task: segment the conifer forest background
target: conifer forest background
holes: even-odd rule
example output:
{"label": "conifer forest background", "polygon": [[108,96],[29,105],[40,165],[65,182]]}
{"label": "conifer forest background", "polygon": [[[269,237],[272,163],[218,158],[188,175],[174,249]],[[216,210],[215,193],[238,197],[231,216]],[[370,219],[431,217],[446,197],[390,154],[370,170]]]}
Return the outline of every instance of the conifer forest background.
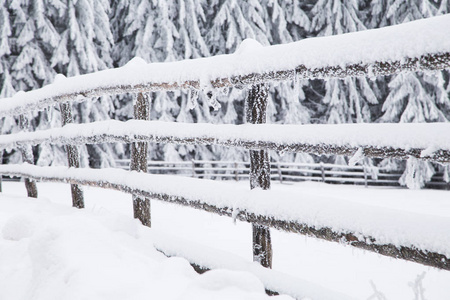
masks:
{"label": "conifer forest background", "polygon": [[[19,91],[36,89],[52,82],[58,73],[71,76],[122,66],[137,55],[148,62],[164,62],[233,53],[244,39],[252,38],[264,45],[282,44],[320,36],[332,35],[383,27],[449,13],[450,0],[161,0],[0,0],[0,98],[9,97]],[[450,98],[449,71],[428,73],[408,73],[376,78],[353,78],[288,82],[271,85],[267,122],[297,124],[383,122],[448,122],[450,118]],[[247,90],[231,89],[216,93],[221,107],[210,107],[207,95],[200,93],[199,105],[192,110],[188,108],[189,95],[185,91],[151,93],[151,120],[240,124],[244,122],[244,101]],[[210,146],[165,145],[151,144],[149,154],[152,160],[248,160],[247,150]],[[73,104],[76,122],[83,123],[109,119],[127,120],[133,117],[133,94],[117,97],[105,97],[86,102]],[[448,179],[447,167],[411,160],[407,162],[365,159],[364,164],[406,170],[401,180],[413,175],[420,186],[436,172],[441,170]],[[84,146],[81,150],[83,166],[102,167],[113,165],[115,159],[130,156],[126,145],[116,144]],[[66,156],[61,146],[43,144],[33,148],[37,165],[66,165]],[[61,126],[58,106],[28,116],[30,128],[43,129]],[[305,154],[285,154],[271,153],[272,160],[304,162],[323,161],[345,164],[348,157],[318,157]],[[2,134],[19,131],[19,118],[0,118],[0,130]],[[3,154],[3,163],[21,162],[20,153],[6,150]]]}

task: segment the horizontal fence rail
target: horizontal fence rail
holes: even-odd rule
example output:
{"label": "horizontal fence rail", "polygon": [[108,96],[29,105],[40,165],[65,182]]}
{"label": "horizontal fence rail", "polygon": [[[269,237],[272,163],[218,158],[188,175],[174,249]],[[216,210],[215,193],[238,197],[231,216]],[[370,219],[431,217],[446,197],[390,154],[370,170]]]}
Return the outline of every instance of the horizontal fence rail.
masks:
{"label": "horizontal fence rail", "polygon": [[[220,215],[232,217],[239,220],[267,226],[288,232],[297,233],[317,238],[349,245],[386,256],[402,259],[450,271],[450,259],[445,255],[437,252],[424,250],[420,245],[396,245],[388,243],[381,243],[373,236],[367,236],[362,233],[349,230],[335,230],[332,225],[320,227],[303,222],[259,213],[259,204],[267,205],[260,197],[268,191],[261,191],[255,194],[247,193],[233,193],[228,198],[223,195],[231,193],[228,184],[213,181],[214,187],[208,191],[212,194],[201,196],[193,191],[197,190],[201,193],[204,181],[190,178],[163,176],[131,172],[115,169],[98,170],[94,169],[79,169],[60,167],[40,167],[24,164],[26,165],[6,165],[0,166],[0,173],[15,176],[21,176],[43,181],[71,183],[117,190],[167,202],[195,208]],[[182,189],[172,188],[181,182],[186,184],[186,179],[190,186],[199,186],[191,191],[182,191]],[[268,207],[262,210],[277,211],[277,207],[283,206],[283,199],[277,199]],[[253,206],[247,202],[253,198],[257,198]],[[239,202],[235,200],[246,197],[246,201]],[[382,241],[390,238],[387,236],[382,236]],[[383,214],[384,220],[389,214]],[[414,219],[413,222],[420,222]]]}
{"label": "horizontal fence rail", "polygon": [[336,36],[307,39],[289,44],[264,47],[245,44],[234,54],[169,63],[159,63],[145,64],[142,60],[136,59],[123,67],[70,78],[58,77],[55,83],[34,91],[17,93],[14,97],[1,99],[0,116],[23,114],[35,110],[41,110],[53,104],[75,101],[85,101],[85,98],[126,93],[137,93],[162,90],[206,90],[248,86],[256,84],[299,79],[330,78],[339,78],[361,76],[369,77],[393,74],[403,71],[439,70],[450,67],[450,41],[447,28],[450,28],[450,14],[379,29],[350,33]]}
{"label": "horizontal fence rail", "polygon": [[[92,144],[116,142],[126,143],[143,142],[171,143],[197,145],[201,144],[208,145],[214,144],[230,147],[242,147],[246,149],[259,149],[272,150],[280,152],[301,152],[321,155],[326,154],[382,158],[406,159],[413,157],[422,160],[444,163],[450,163],[450,144],[445,137],[445,133],[450,131],[450,123],[378,124],[300,125],[253,124],[237,125],[228,125],[173,123],[135,120],[124,122],[111,120],[86,124],[69,124],[62,128],[0,136],[0,148],[13,148],[31,144],[35,145],[44,142],[56,144],[73,145]],[[410,139],[412,131],[415,139]]]}

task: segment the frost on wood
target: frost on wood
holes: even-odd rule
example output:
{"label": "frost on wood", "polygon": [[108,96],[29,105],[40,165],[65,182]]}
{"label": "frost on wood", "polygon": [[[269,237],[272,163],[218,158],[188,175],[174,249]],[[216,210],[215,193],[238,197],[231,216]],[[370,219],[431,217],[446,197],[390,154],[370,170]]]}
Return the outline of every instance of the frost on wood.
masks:
{"label": "frost on wood", "polygon": [[[34,164],[34,159],[31,146],[29,145],[21,145],[23,146],[19,147],[22,157],[23,162],[25,163]],[[36,183],[35,181],[28,178],[25,178],[25,184],[27,192],[28,197],[37,198],[38,194]],[[25,115],[20,115],[19,119],[20,127],[23,130],[28,131],[29,123],[28,124],[28,119]]]}
{"label": "frost on wood", "polygon": [[[246,122],[253,124],[261,124],[266,123],[266,112],[268,101],[268,92],[269,88],[267,84],[252,85],[249,90],[245,105],[246,117]],[[260,188],[264,190],[270,189],[270,159],[267,150],[250,150],[250,189]],[[259,262],[263,267],[272,268],[272,249],[270,231],[268,227],[255,224],[252,224],[253,240],[253,260]]]}
{"label": "frost on wood", "polygon": [[[258,85],[254,85],[249,89],[246,101],[246,122],[253,124],[261,124],[266,123],[266,112],[268,101],[268,84],[260,84]],[[265,189],[270,189],[270,160],[266,150],[250,150],[250,161],[251,165],[250,176],[250,185],[251,189],[258,188]]]}
{"label": "frost on wood", "polygon": [[[133,142],[131,145],[131,155],[130,170],[134,171],[147,173],[148,142]],[[150,199],[134,194],[132,195],[133,202],[133,210],[134,218],[138,219],[146,226],[151,227],[150,203]],[[138,93],[134,108],[134,118],[138,120],[148,120],[150,114],[148,94]]]}
{"label": "frost on wood", "polygon": [[221,145],[229,147],[241,147],[251,150],[272,150],[280,152],[298,152],[318,154],[330,154],[352,156],[359,151],[365,157],[405,159],[412,157],[425,161],[444,163],[450,163],[450,144],[445,134],[450,128],[449,123],[405,124],[352,124],[330,125],[278,125],[274,124],[258,125],[231,125],[197,124],[149,121],[133,121],[123,122],[111,120],[86,124],[78,124],[49,130],[0,136],[0,148],[8,149],[43,143],[80,145],[89,144],[120,142],[124,143],[145,142],[168,143],[191,145]]}
{"label": "frost on wood", "polygon": [[[75,184],[71,184],[72,203],[73,207],[80,208],[85,208],[84,201],[84,196],[83,191],[81,186]],[[69,144],[65,145],[68,161],[68,166],[78,168],[80,167],[80,160],[77,146]],[[60,106],[61,115],[61,119],[62,127],[73,122],[73,118],[72,114],[71,103],[61,103]]]}
{"label": "frost on wood", "polygon": [[[318,68],[301,65],[293,69],[285,70],[267,71],[259,73],[250,73],[243,75],[234,75],[227,77],[221,77],[212,79],[210,83],[213,88],[218,88],[241,87],[248,85],[298,79],[317,79],[334,78],[357,77],[362,76],[371,77],[395,74],[405,71],[415,71],[438,70],[450,68],[450,51],[442,54],[427,54],[417,58],[406,58],[402,61],[384,62],[377,62],[362,64],[357,64],[347,65],[343,67],[340,65]],[[0,116],[4,116],[14,114],[20,114],[36,110],[41,110],[56,103],[65,103],[70,101],[75,98],[79,101],[85,101],[92,98],[109,95],[114,95],[128,93],[132,93],[158,91],[174,91],[182,89],[196,90],[201,88],[200,80],[195,79],[178,82],[174,82],[148,81],[143,83],[141,78],[139,82],[126,84],[124,83],[99,84],[95,87],[81,89],[77,91],[54,93],[39,93],[43,96],[34,97],[29,93],[29,99],[34,98],[33,101],[28,101],[25,105],[17,104],[0,110]],[[193,90],[189,103],[195,107],[195,102],[196,92]]]}

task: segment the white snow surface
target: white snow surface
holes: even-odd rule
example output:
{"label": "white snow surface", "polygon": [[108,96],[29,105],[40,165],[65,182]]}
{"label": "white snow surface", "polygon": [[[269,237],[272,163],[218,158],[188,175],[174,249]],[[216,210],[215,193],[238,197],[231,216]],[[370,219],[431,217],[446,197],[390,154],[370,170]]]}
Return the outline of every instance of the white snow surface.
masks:
{"label": "white snow surface", "polygon": [[[60,77],[53,83],[40,89],[24,93],[20,92],[10,98],[1,99],[0,115],[20,107],[26,107],[33,110],[36,103],[43,102],[47,105],[52,104],[51,98],[64,96],[73,93],[87,91],[97,88],[117,87],[119,94],[121,86],[151,83],[182,83],[186,81],[200,81],[200,88],[210,89],[210,81],[219,78],[228,78],[233,76],[272,71],[292,70],[301,65],[311,68],[318,68],[330,66],[341,66],[364,63],[370,64],[379,61],[401,61],[407,58],[418,58],[423,55],[450,52],[450,14],[430,18],[384,28],[319,38],[311,38],[288,44],[260,47],[253,42],[245,41],[243,46],[234,54],[174,62],[145,64],[141,59],[134,60],[122,67],[74,77],[65,79]],[[42,105],[36,107],[42,109]]]}
{"label": "white snow surface", "polygon": [[[318,292],[340,291],[319,299],[347,299],[346,294],[356,299],[376,299],[372,285],[388,299],[403,300],[420,299],[413,289],[418,287],[410,284],[420,276],[425,278],[421,282],[424,289],[424,299],[448,299],[450,295],[450,272],[440,270],[401,260],[397,260],[350,247],[272,230],[272,239],[274,250],[274,272],[263,270],[251,262],[251,225],[245,222],[232,223],[231,218],[152,200],[152,229],[143,228],[137,221],[133,221],[131,196],[116,191],[85,187],[86,210],[71,209],[70,185],[61,183],[38,183],[40,200],[23,198],[26,193],[23,182],[3,182],[4,193],[0,193],[0,299],[41,299],[48,290],[47,299],[81,299],[80,295],[87,295],[86,299],[145,299],[174,299],[198,286],[200,280],[202,294],[195,293],[190,299],[208,299],[203,296],[206,288],[211,291],[217,282],[236,290],[236,282],[218,272],[212,276],[201,279],[194,275],[193,280],[189,281],[189,271],[185,261],[179,259],[167,261],[153,249],[152,245],[171,254],[177,254],[201,265],[239,271],[251,271],[267,286],[281,283],[281,287],[291,291],[293,296],[299,291],[304,293],[304,282],[313,282],[322,287]],[[366,202],[370,205],[439,216],[447,214],[447,191],[420,190],[334,185],[304,182],[292,185],[274,183],[273,188],[290,190],[299,188],[311,195],[343,198],[357,202]],[[54,256],[53,264],[47,271],[44,267],[50,262],[37,263],[34,259]],[[208,293],[209,299],[223,299],[220,288]],[[102,254],[100,261],[108,264],[106,271],[96,267],[95,260]],[[232,190],[239,184],[248,188],[248,182],[226,182]],[[257,286],[248,273],[242,283]],[[44,248],[50,253],[46,256],[42,252],[33,254],[33,250]],[[77,252],[67,245],[79,244],[82,251]],[[80,278],[78,274],[88,274],[89,282]],[[227,299],[243,299],[236,293]],[[7,239],[3,233],[6,222],[10,224],[6,232]],[[242,279],[241,274],[233,273],[233,277]],[[29,247],[31,243],[42,247]],[[78,257],[77,264],[68,264],[74,261]],[[90,247],[82,244],[88,240]],[[56,287],[55,293],[48,286]],[[122,277],[120,272],[130,278]]]}
{"label": "white snow surface", "polygon": [[[146,174],[115,169],[78,169],[62,167],[40,167],[25,164],[21,165],[6,165],[0,166],[0,173],[5,174],[23,173],[44,179],[53,178],[100,181],[127,186],[131,188],[151,192],[183,197],[189,201],[199,201],[216,207],[244,211],[258,215],[272,217],[278,220],[292,221],[317,228],[327,227],[337,232],[352,232],[358,237],[374,237],[377,244],[392,244],[398,247],[403,246],[409,247],[413,246],[419,249],[440,253],[450,258],[450,202],[443,203],[439,202],[440,214],[429,215],[425,212],[417,211],[400,210],[396,208],[380,206],[346,199],[345,195],[329,197],[318,196],[306,193],[302,189],[280,190],[274,188],[269,191],[257,190],[249,190],[247,186],[238,186],[232,189],[224,182],[164,175]],[[431,205],[433,199],[423,199],[422,206]]]}
{"label": "white snow surface", "polygon": [[[119,300],[134,299],[268,299],[261,281],[249,272],[218,269],[199,276],[186,260],[178,257],[168,258],[154,248],[154,237],[150,229],[143,226],[136,220],[122,215],[104,211],[94,212],[87,210],[79,210],[44,200],[5,195],[0,193],[0,299],[16,300],[21,299],[35,300],[92,299]],[[288,296],[279,296],[278,299],[293,299]],[[166,237],[156,237],[161,243]]]}
{"label": "white snow surface", "polygon": [[412,148],[423,149],[422,155],[429,155],[438,150],[450,150],[450,141],[447,134],[450,130],[450,123],[388,123],[366,124],[318,124],[298,125],[264,124],[248,124],[240,125],[196,123],[184,123],[132,120],[124,122],[112,120],[84,124],[69,124],[61,128],[32,132],[25,132],[9,135],[0,135],[0,148],[16,148],[18,143],[26,143],[37,144],[45,142],[55,143],[84,144],[86,138],[107,134],[126,137],[132,140],[139,136],[158,137],[173,137],[182,139],[205,138],[213,138],[220,142],[240,140],[245,141],[260,141],[271,142],[281,145],[293,144],[328,145],[354,147],[362,147],[366,146],[398,148],[408,150]]}

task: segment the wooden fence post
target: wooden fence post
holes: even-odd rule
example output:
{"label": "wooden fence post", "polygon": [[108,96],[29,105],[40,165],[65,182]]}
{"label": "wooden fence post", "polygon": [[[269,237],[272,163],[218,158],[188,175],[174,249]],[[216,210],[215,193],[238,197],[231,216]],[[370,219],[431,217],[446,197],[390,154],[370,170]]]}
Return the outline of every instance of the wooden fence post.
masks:
{"label": "wooden fence post", "polygon": [[[246,101],[246,119],[248,123],[257,124],[266,123],[266,111],[268,100],[268,84],[258,84],[250,87]],[[270,189],[270,159],[267,150],[250,150],[250,189],[260,188],[264,190]],[[253,260],[259,262],[263,267],[272,268],[272,249],[270,232],[269,227],[255,224],[252,224],[253,234]]]}
{"label": "wooden fence post", "polygon": [[323,162],[320,162],[321,173],[322,181],[323,182],[325,182],[325,175],[324,166]]}
{"label": "wooden fence post", "polygon": [[[148,142],[135,142],[131,144],[131,157],[130,170],[147,173]],[[140,220],[143,225],[151,227],[150,203],[150,199],[133,194],[132,198],[133,202],[133,207],[134,217]],[[149,120],[150,114],[148,94],[138,93],[136,101],[134,105],[134,118],[137,120]]]}
{"label": "wooden fence post", "polygon": [[195,166],[195,162],[192,158],[191,163],[191,169],[192,175],[191,177],[195,178],[196,176]]}
{"label": "wooden fence post", "polygon": [[368,179],[366,167],[367,166],[363,165],[364,177],[365,188],[369,187],[368,186]]}
{"label": "wooden fence post", "polygon": [[280,164],[278,161],[277,165],[277,169],[280,183],[283,183],[283,178]]}
{"label": "wooden fence post", "polygon": [[[32,151],[32,147],[29,145],[24,145],[19,148],[19,151],[20,149],[22,155],[22,159],[24,163],[34,164],[34,159]],[[38,194],[36,183],[35,181],[28,178],[25,178],[25,185],[27,192],[28,197],[30,197],[37,198]],[[19,124],[21,129],[23,130],[27,130],[28,128],[28,118],[23,115],[22,114],[19,118]]]}
{"label": "wooden fence post", "polygon": [[[83,192],[82,187],[76,184],[71,184],[72,206],[80,209],[85,207],[84,200],[84,196]],[[65,148],[67,154],[68,164],[69,167],[80,168],[80,161],[79,154],[77,146],[71,145],[66,145]],[[71,103],[60,103],[61,123],[63,127],[67,124],[73,123],[73,118],[72,114]]]}

